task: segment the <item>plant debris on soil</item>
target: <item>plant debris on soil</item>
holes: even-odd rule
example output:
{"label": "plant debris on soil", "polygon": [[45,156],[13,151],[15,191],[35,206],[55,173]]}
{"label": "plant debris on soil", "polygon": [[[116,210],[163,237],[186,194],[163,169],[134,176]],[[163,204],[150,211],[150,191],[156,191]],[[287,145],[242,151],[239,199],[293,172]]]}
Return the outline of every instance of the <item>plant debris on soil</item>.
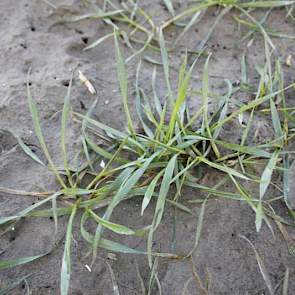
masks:
{"label": "plant debris on soil", "polygon": [[4,1],[0,5],[1,17],[1,44],[0,155],[1,159],[0,182],[1,213],[0,218],[0,294],[293,294],[295,287],[295,234],[294,164],[295,106],[293,99],[295,89],[294,72],[294,1],[248,1],[226,0],[180,1],[88,1]]}

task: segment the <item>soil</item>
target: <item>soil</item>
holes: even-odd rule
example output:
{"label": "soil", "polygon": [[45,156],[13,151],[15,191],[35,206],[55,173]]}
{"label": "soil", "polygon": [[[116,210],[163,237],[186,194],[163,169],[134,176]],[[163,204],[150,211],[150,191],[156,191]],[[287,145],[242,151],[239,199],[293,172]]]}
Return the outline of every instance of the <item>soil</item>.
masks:
{"label": "soil", "polygon": [[[125,124],[115,66],[113,39],[108,39],[93,50],[81,51],[84,47],[111,30],[101,21],[93,20],[66,24],[56,23],[68,11],[87,12],[87,8],[83,1],[50,0],[59,8],[55,11],[43,2],[35,0],[1,0],[0,7],[0,186],[25,191],[50,191],[58,188],[53,176],[47,170],[30,159],[21,149],[11,132],[19,136],[44,160],[39,144],[34,133],[26,96],[27,71],[31,68],[30,81],[34,98],[37,104],[47,144],[57,166],[62,166],[59,141],[60,133],[60,118],[63,101],[72,70],[77,67],[92,81],[98,93],[99,100],[94,116],[106,124],[123,129]],[[295,294],[295,257],[290,254],[286,242],[278,230],[273,235],[265,224],[258,234],[255,229],[255,217],[253,211],[243,202],[211,198],[206,207],[203,229],[199,245],[191,260],[177,261],[159,260],[158,275],[163,294],[175,295],[182,294],[185,284],[190,280],[186,294],[202,294],[192,270],[193,264],[204,285],[208,279],[211,283],[210,294],[216,295],[229,294],[269,294],[265,284],[252,248],[240,235],[246,236],[254,245],[264,262],[273,286],[277,286],[277,294],[282,294],[282,281],[286,268],[290,268],[289,294]],[[59,218],[59,232],[54,236],[54,222],[49,218],[22,219],[13,230],[1,236],[0,245],[0,260],[40,254],[55,248],[49,255],[32,263],[0,271],[0,290],[28,273],[27,283],[12,290],[9,294],[26,294],[28,285],[32,294],[59,294],[59,282],[63,244],[62,240],[65,233],[66,218]],[[102,250],[98,252],[99,258],[89,273],[85,265],[90,263],[89,247],[80,235],[78,218],[74,226],[74,239],[72,247],[73,260],[70,295],[114,294],[112,282],[106,259],[112,268],[121,294],[143,294],[136,264],[146,287],[148,287],[150,270],[145,256],[115,254],[115,259],[109,259],[110,254]],[[239,81],[241,76],[240,62],[242,54],[246,54],[250,81],[255,84],[258,78],[255,66],[264,62],[264,50],[262,37],[257,33],[252,44],[238,43],[241,33],[233,17],[238,11],[231,11],[220,22],[208,44],[212,57],[210,65],[210,84],[213,92],[223,94],[226,90],[225,78],[233,83]],[[186,201],[199,197],[201,192],[195,190],[185,192],[184,201],[193,211],[192,215],[177,210],[177,220],[175,253],[187,254],[194,245],[197,221],[201,206]],[[116,209],[112,220],[136,228],[150,223],[153,215],[153,203],[142,218],[140,212],[141,199],[125,202]],[[211,9],[181,40],[182,47],[194,50],[205,35],[217,15],[217,9]],[[155,237],[154,249],[171,252],[172,228],[175,209],[167,204],[164,220]],[[0,217],[11,215],[37,201],[35,197],[12,195],[0,193]],[[75,74],[70,102],[74,110],[82,112],[89,108],[94,99]],[[266,24],[286,34],[295,35],[294,23],[286,20],[286,10],[275,8]],[[159,23],[170,16],[159,1],[142,1],[142,7]],[[71,158],[80,147],[80,124],[72,122],[68,129],[69,154]],[[295,42],[290,39],[273,39],[277,47],[276,55],[284,61],[288,55],[295,52]],[[143,62],[140,84],[150,94],[151,76],[153,68],[149,62]],[[146,241],[141,238],[124,238],[109,234],[113,238],[134,248],[145,249]],[[163,72],[159,68],[157,83],[158,96],[164,99],[166,89]],[[205,58],[201,57],[193,78],[194,87],[199,87]],[[283,65],[286,84],[294,81],[295,67]],[[213,186],[219,175],[212,171],[204,171],[204,183]],[[237,127],[231,126],[224,134],[230,141],[238,138]],[[128,65],[129,81],[134,81],[138,59]],[[265,138],[271,134],[271,123],[267,122],[255,122],[264,126],[261,136]],[[170,58],[175,69],[180,64],[183,54],[180,50]],[[287,218],[287,211],[283,202],[276,207],[281,216]],[[177,71],[171,70],[172,85],[176,85]],[[200,100],[190,100],[190,107],[197,108]],[[267,195],[273,197],[279,194],[271,188]],[[175,32],[172,28],[167,34],[167,39],[172,38]],[[288,228],[290,238],[295,237],[295,232]],[[294,90],[287,94],[291,103]],[[244,101],[250,97],[235,97]],[[158,290],[154,287],[153,294],[158,294]],[[259,18],[263,15],[259,12],[255,15]],[[125,55],[129,53],[125,47]],[[134,104],[130,103],[133,111]]]}

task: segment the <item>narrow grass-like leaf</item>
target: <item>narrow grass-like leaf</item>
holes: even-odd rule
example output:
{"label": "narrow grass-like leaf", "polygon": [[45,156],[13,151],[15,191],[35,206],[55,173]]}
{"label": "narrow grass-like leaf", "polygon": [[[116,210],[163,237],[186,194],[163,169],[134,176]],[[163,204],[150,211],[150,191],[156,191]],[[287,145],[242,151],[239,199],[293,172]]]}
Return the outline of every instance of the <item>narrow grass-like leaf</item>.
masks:
{"label": "narrow grass-like leaf", "polygon": [[244,236],[240,235],[240,237],[247,241],[249,243],[253,250],[255,254],[258,265],[263,278],[266,285],[270,294],[270,295],[274,295],[275,293],[271,283],[270,277],[268,272],[262,259],[256,249],[252,242],[247,238]]}
{"label": "narrow grass-like leaf", "polygon": [[229,176],[232,181],[240,194],[253,210],[255,213],[256,211],[256,207],[253,201],[254,201],[252,196],[244,189],[240,183],[238,183],[236,179],[230,174]]}
{"label": "narrow grass-like leaf", "polygon": [[[168,140],[170,140],[173,134],[174,127],[177,120],[178,114],[181,108],[181,107],[184,103],[187,95],[188,89],[189,84],[192,72],[197,61],[197,58],[194,63],[192,65],[187,73],[180,73],[179,82],[179,86],[177,98],[173,106],[172,113],[170,118],[168,136]],[[186,59],[184,60],[183,67],[185,70],[186,64]]]}
{"label": "narrow grass-like leaf", "polygon": [[29,83],[29,75],[28,73],[27,90],[27,94],[29,107],[31,114],[35,131],[37,137],[40,143],[42,149],[48,161],[49,165],[49,167],[52,171],[61,185],[65,188],[66,186],[59,173],[53,162],[46,145],[45,142],[40,125],[39,118],[36,106],[31,94]]}
{"label": "narrow grass-like leaf", "polygon": [[70,96],[72,84],[73,76],[73,72],[68,87],[67,93],[64,99],[64,103],[63,107],[61,123],[61,147],[63,159],[64,168],[66,172],[70,185],[73,186],[71,175],[68,165],[67,153],[66,140],[66,131],[67,127],[68,117],[70,110]]}
{"label": "narrow grass-like leaf", "polygon": [[187,23],[185,27],[182,31],[177,37],[174,42],[174,46],[175,46],[187,31],[200,20],[202,11],[197,11],[193,16],[189,22]]}
{"label": "narrow grass-like leaf", "polygon": [[47,255],[49,253],[47,253],[43,254],[34,256],[31,256],[19,258],[7,260],[0,260],[0,269],[5,269],[14,267],[20,265],[28,263],[38,259]]}
{"label": "narrow grass-like leaf", "polygon": [[175,14],[175,13],[172,2],[171,0],[163,0],[166,7],[172,16],[176,15]]}
{"label": "narrow grass-like leaf", "polygon": [[[86,157],[88,166],[90,167],[93,172],[94,170],[94,169],[92,161],[90,158],[90,156],[87,144],[87,134],[86,130],[87,126],[87,121],[84,119],[83,118],[82,125],[82,133],[83,137],[82,142],[83,149],[85,156]],[[98,98],[96,98],[91,105],[88,110],[86,114],[86,117],[91,117],[92,114],[97,104],[98,100]]]}
{"label": "narrow grass-like leaf", "polygon": [[242,3],[239,3],[238,6],[245,8],[268,8],[272,7],[272,8],[276,7],[280,7],[288,5],[291,5],[295,3],[295,1],[287,0],[289,1],[269,1],[265,0],[267,1],[254,1]]}
{"label": "narrow grass-like leaf", "polygon": [[47,0],[40,0],[43,2],[53,9],[56,10],[57,8],[57,6],[56,6],[49,1]]}
{"label": "narrow grass-like leaf", "polygon": [[[207,58],[204,66],[202,82],[202,99],[203,113],[202,130],[204,134],[206,132],[208,137],[212,139],[211,127],[210,129],[208,115],[209,95],[209,72],[208,74],[209,68],[209,62],[211,54],[210,53],[208,57]],[[220,156],[220,154],[216,145],[212,140],[211,143],[214,152],[218,159]]]}
{"label": "narrow grass-like leaf", "polygon": [[118,40],[117,33],[115,30],[114,32],[115,47],[116,53],[117,73],[119,81],[121,92],[123,103],[125,113],[127,120],[128,129],[131,134],[134,134],[135,132],[133,125],[132,120],[129,109],[128,102],[128,88],[127,73],[125,67],[125,62],[122,55],[119,45]]}
{"label": "narrow grass-like leaf", "polygon": [[[256,201],[235,179],[232,175],[229,175],[234,184],[238,191],[244,198],[244,199],[245,200],[257,215],[257,207],[254,203],[254,201]],[[261,223],[263,222],[259,220],[262,216],[263,218],[263,219],[266,223],[271,231],[273,236],[274,236],[274,232],[271,225],[269,221],[263,212],[259,212],[261,213],[258,213],[258,217],[256,222],[259,226],[260,221]],[[260,203],[261,201],[259,198],[258,202]],[[258,210],[260,210],[259,208]]]}
{"label": "narrow grass-like leaf", "polygon": [[289,277],[290,269],[287,267],[285,272],[283,284],[283,291],[282,295],[288,295],[289,279]]}
{"label": "narrow grass-like leaf", "polygon": [[116,233],[124,235],[134,235],[135,233],[134,231],[127,227],[119,224],[113,223],[100,217],[91,210],[88,210],[89,213],[94,220],[99,223],[106,228]]}
{"label": "narrow grass-like leaf", "polygon": [[140,168],[136,169],[122,185],[118,191],[113,198],[112,202],[104,215],[104,218],[109,218],[111,213],[116,205],[129,193],[134,186],[140,179],[149,167],[151,163],[156,157],[159,153],[160,152],[158,152],[154,154],[149,158],[145,159],[143,163]]}
{"label": "narrow grass-like leaf", "polygon": [[71,253],[72,233],[73,223],[77,210],[77,204],[73,206],[71,214],[68,222],[66,234],[65,245],[63,257],[62,261],[61,274],[60,289],[61,295],[67,295],[69,291],[70,278],[71,272]]}
{"label": "narrow grass-like leaf", "polygon": [[255,221],[256,231],[259,232],[261,228],[264,215],[261,199],[260,202],[259,201],[255,214],[256,212],[255,217]]}
{"label": "narrow grass-like leaf", "polygon": [[292,210],[292,207],[290,203],[290,165],[290,161],[289,156],[287,153],[283,158],[283,168],[284,166],[283,175],[283,188],[284,200],[285,202],[287,207],[291,210]]}
{"label": "narrow grass-like leaf", "polygon": [[[135,264],[136,268],[137,276],[140,282],[141,290],[142,294],[146,294],[146,290],[144,281],[139,269],[137,261],[135,259]],[[284,293],[283,295],[285,295]]]}
{"label": "narrow grass-like leaf", "polygon": [[94,193],[97,191],[95,190],[86,189],[80,188],[67,188],[62,190],[62,193],[67,196],[75,196],[88,195],[92,193]]}
{"label": "narrow grass-like leaf", "polygon": [[247,84],[248,82],[247,69],[246,58],[245,54],[243,54],[241,60],[241,81],[242,83]]}
{"label": "narrow grass-like leaf", "polygon": [[85,136],[85,141],[94,152],[106,159],[111,159],[113,155],[105,149],[97,145],[86,135]]}
{"label": "narrow grass-like leaf", "polygon": [[173,175],[174,168],[176,164],[177,155],[174,155],[169,161],[165,170],[163,178],[160,189],[153,220],[152,225],[152,227],[149,232],[147,245],[147,249],[149,265],[151,268],[152,264],[152,244],[153,234],[156,229],[160,223],[164,212],[164,209],[166,197],[170,187],[170,183]]}
{"label": "narrow grass-like leaf", "polygon": [[243,12],[259,29],[264,37],[265,43],[270,45],[273,50],[275,50],[275,46],[267,33],[261,24],[254,18],[244,9],[243,10],[242,6],[236,6],[236,8],[237,8]]}
{"label": "narrow grass-like leaf", "polygon": [[161,141],[162,142],[164,141],[165,135],[164,129],[165,121],[166,114],[167,108],[168,103],[166,101],[163,107],[162,114],[161,112],[159,124],[157,128],[156,135],[156,139]]}
{"label": "narrow grass-like leaf", "polygon": [[[224,101],[220,114],[218,121],[222,121],[226,116],[227,115],[228,107],[229,100],[231,96],[233,91],[232,86],[232,85],[229,80],[226,80],[226,81],[228,85],[228,92],[225,97]],[[219,128],[216,128],[213,133],[213,139],[219,138],[218,137],[221,130],[222,126],[219,126]]]}
{"label": "narrow grass-like leaf", "polygon": [[176,148],[181,149],[185,149],[189,147],[193,146],[202,141],[209,140],[208,138],[202,137],[200,136],[196,136],[195,139],[191,140],[188,140],[181,143],[176,146]]}
{"label": "narrow grass-like leaf", "polygon": [[[109,251],[128,254],[145,254],[145,252],[140,250],[133,249],[125,245],[102,238],[100,240],[99,247],[100,247]],[[94,236],[87,231],[84,226],[87,220],[90,216],[88,212],[86,211],[85,211],[81,218],[80,227],[81,233],[83,237],[88,243],[93,244],[94,240]]]}
{"label": "narrow grass-like leaf", "polygon": [[114,16],[123,12],[125,11],[123,10],[115,10],[117,11],[112,11],[104,13],[91,13],[79,16],[75,16],[67,18],[63,18],[65,19],[62,21],[69,22],[76,22],[88,19],[102,19],[107,18],[113,16]]}
{"label": "narrow grass-like leaf", "polygon": [[[197,51],[202,52],[205,48],[206,45],[210,39],[215,29],[219,23],[220,21],[224,16],[226,14],[232,9],[232,6],[228,6],[224,8],[215,19],[213,24],[209,27],[208,31],[205,36],[201,41],[199,45],[197,47]],[[212,1],[212,5],[214,2],[215,1]]]}
{"label": "narrow grass-like leaf", "polygon": [[261,176],[260,183],[260,199],[262,200],[263,197],[271,181],[272,174],[274,169],[275,169],[277,160],[278,160],[279,151],[278,150],[273,153],[273,154],[264,170]]}
{"label": "narrow grass-like leaf", "polygon": [[114,33],[110,33],[98,39],[83,49],[85,51],[93,48],[97,46],[101,43],[108,39],[108,38],[113,37]]}
{"label": "narrow grass-like leaf", "polygon": [[163,64],[165,77],[167,89],[168,91],[168,99],[170,106],[173,106],[173,96],[171,87],[170,83],[169,72],[169,66],[167,49],[165,43],[164,37],[162,29],[159,29],[159,41],[161,52],[162,62]]}
{"label": "narrow grass-like leaf", "polygon": [[127,254],[146,254],[146,252],[144,251],[131,248],[123,244],[112,241],[107,239],[101,238],[99,245],[99,247],[100,247],[109,251],[110,251]]}
{"label": "narrow grass-like leaf", "polygon": [[211,167],[224,172],[230,175],[232,175],[243,179],[250,180],[250,178],[231,168],[227,167],[228,166],[218,164],[214,162],[208,160],[208,159],[201,157],[200,158],[201,162],[205,163],[206,164]]}
{"label": "narrow grass-like leaf", "polygon": [[224,147],[238,152],[255,156],[259,157],[270,158],[271,156],[272,155],[268,152],[258,148],[250,146],[243,146],[238,144],[225,142],[224,141],[216,140],[215,139],[215,143],[220,145]]}
{"label": "narrow grass-like leaf", "polygon": [[151,269],[150,276],[148,291],[147,295],[151,295],[152,293],[151,294],[153,287],[154,283],[156,274],[157,272],[158,262],[158,258],[156,258],[153,264]]}
{"label": "narrow grass-like leaf", "polygon": [[209,55],[206,60],[203,71],[202,88],[202,99],[203,113],[202,130],[207,132],[208,133],[208,137],[211,137],[211,132],[209,126],[208,113],[209,93],[209,80],[208,82],[209,76],[208,71],[209,65],[210,55]]}
{"label": "narrow grass-like leaf", "polygon": [[135,84],[136,96],[135,102],[137,114],[143,128],[147,136],[152,138],[154,137],[154,133],[151,130],[147,125],[144,120],[142,115],[141,96],[141,90],[139,87],[139,76],[141,64],[141,59],[140,61],[137,68],[136,75],[136,80]]}
{"label": "narrow grass-like leaf", "polygon": [[192,214],[192,211],[187,207],[176,201],[170,200],[171,199],[166,199],[167,202],[172,205],[178,209],[183,211],[189,214]]}
{"label": "narrow grass-like leaf", "polygon": [[[244,200],[244,199],[241,194],[229,192],[218,190],[214,188],[209,187],[195,183],[191,181],[185,181],[184,184],[192,188],[196,188],[202,190],[203,190],[208,193],[218,197],[222,197],[227,199],[236,200]],[[190,202],[195,204],[195,200],[191,200]],[[203,200],[202,201],[203,203]]]}
{"label": "narrow grass-like leaf", "polygon": [[124,140],[125,139],[129,142],[135,146],[139,147],[142,150],[144,150],[144,147],[137,141],[131,138],[125,133],[113,128],[106,125],[100,122],[88,117],[78,113],[76,113],[74,114],[81,118],[86,120],[86,121],[102,130],[108,134],[110,134],[116,138]]}
{"label": "narrow grass-like leaf", "polygon": [[53,218],[55,226],[55,234],[57,234],[58,230],[58,222],[57,203],[56,197],[52,199],[52,208]]}
{"label": "narrow grass-like leaf", "polygon": [[265,95],[248,103],[248,104],[243,105],[241,108],[236,111],[233,112],[228,116],[224,119],[218,122],[213,126],[212,125],[211,129],[219,128],[217,127],[221,126],[230,121],[234,118],[240,114],[245,112],[258,106],[267,101],[271,98],[275,97],[279,94],[293,87],[294,87],[295,83],[285,87],[285,88],[267,95]]}
{"label": "narrow grass-like leaf", "polygon": [[[148,37],[144,44],[140,49],[136,51],[130,56],[126,59],[126,64],[128,63],[134,58],[142,53],[149,47],[151,47],[151,42],[154,38],[154,32],[151,32],[153,33],[148,34]],[[143,55],[143,59],[146,60],[147,60],[145,55],[144,57]],[[154,27],[153,30],[154,31]]]}
{"label": "narrow grass-like leaf", "polygon": [[[111,203],[109,205],[103,217],[103,219],[108,220],[110,217],[114,209],[120,202],[130,191],[133,187],[139,180],[148,168],[151,163],[158,154],[159,153],[154,153],[150,158],[146,159],[143,165],[139,168],[133,172],[133,169],[126,170],[126,176],[125,180],[117,192],[114,196]],[[100,239],[101,239],[102,232],[103,230],[101,225],[99,223],[96,230],[95,237],[93,245],[93,255],[92,264],[96,258],[96,254]]]}
{"label": "narrow grass-like leaf", "polygon": [[147,141],[146,143],[150,142],[156,144],[156,146],[165,148],[166,149],[175,153],[184,154],[188,154],[182,149],[180,149],[176,147],[171,146],[171,140],[170,142],[166,144],[161,141],[153,139],[146,137],[143,135],[141,135],[137,136],[143,138],[147,139]]}
{"label": "narrow grass-like leaf", "polygon": [[0,218],[0,225],[4,224],[10,221],[19,219],[20,218],[24,217],[30,213],[36,208],[61,195],[61,192],[58,192],[45,199],[30,206],[16,214],[8,217],[4,217]]}
{"label": "narrow grass-like leaf", "polygon": [[199,163],[200,163],[200,159],[201,158],[197,157],[195,159],[188,164],[187,165],[186,167],[182,169],[179,173],[178,172],[170,182],[171,183],[175,182],[178,178],[188,172],[190,168],[191,169],[195,165]]}
{"label": "narrow grass-like leaf", "polygon": [[142,216],[151,199],[154,192],[156,186],[160,177],[163,175],[164,171],[163,169],[161,172],[159,172],[149,185],[146,191],[142,202],[141,214]]}
{"label": "narrow grass-like leaf", "polygon": [[214,1],[209,0],[211,1],[201,1],[203,2],[199,5],[196,5],[185,10],[174,17],[170,19],[162,24],[161,28],[164,29],[173,23],[179,20],[180,19],[193,14],[197,12],[205,9],[212,6],[219,4],[219,0],[217,1],[212,0]]}
{"label": "narrow grass-like leaf", "polygon": [[164,174],[159,193],[159,195],[156,206],[155,213],[154,229],[156,229],[160,223],[164,212],[165,200],[170,187],[170,182],[172,178],[173,174],[174,166],[175,168],[176,160],[178,155],[174,155],[169,161],[165,170]]}
{"label": "narrow grass-like leaf", "polygon": [[275,131],[275,134],[277,139],[280,138],[283,140],[283,133],[279,116],[277,109],[275,105],[275,104],[272,99],[270,99],[271,113],[273,126]]}
{"label": "narrow grass-like leaf", "polygon": [[188,257],[192,255],[194,253],[198,246],[202,231],[203,227],[203,223],[205,211],[205,207],[207,202],[207,199],[205,199],[202,204],[200,212],[198,219],[197,228],[196,232],[195,241],[194,245],[192,249],[186,257]]}
{"label": "narrow grass-like leaf", "polygon": [[114,295],[120,295],[120,293],[116,278],[113,270],[110,264],[106,259],[104,262],[108,265],[106,266],[108,266],[112,281],[113,289],[113,291]]}
{"label": "narrow grass-like leaf", "polygon": [[28,215],[26,216],[33,217],[53,217],[54,215],[55,214],[58,216],[69,215],[71,212],[71,208],[63,207],[58,207],[60,208],[56,208],[56,213],[55,213],[54,213],[52,208],[50,209],[38,210],[28,213]]}
{"label": "narrow grass-like leaf", "polygon": [[0,295],[5,295],[10,294],[9,292],[14,289],[29,277],[32,275],[30,274],[28,275],[26,275],[18,279],[14,280],[14,282],[13,282],[6,287],[5,288],[1,288],[0,291]]}
{"label": "narrow grass-like leaf", "polygon": [[18,143],[24,152],[35,161],[43,166],[45,166],[46,168],[46,166],[34,152],[26,145],[20,137],[16,136],[14,137],[17,139]]}
{"label": "narrow grass-like leaf", "polygon": [[181,295],[187,295],[189,294],[188,290],[190,285],[193,281],[193,277],[190,277],[185,283],[181,293]]}
{"label": "narrow grass-like leaf", "polygon": [[158,68],[154,67],[152,77],[152,86],[154,101],[156,110],[159,116],[161,117],[162,111],[162,107],[159,99],[157,94],[156,87],[156,72],[157,74],[156,69]]}

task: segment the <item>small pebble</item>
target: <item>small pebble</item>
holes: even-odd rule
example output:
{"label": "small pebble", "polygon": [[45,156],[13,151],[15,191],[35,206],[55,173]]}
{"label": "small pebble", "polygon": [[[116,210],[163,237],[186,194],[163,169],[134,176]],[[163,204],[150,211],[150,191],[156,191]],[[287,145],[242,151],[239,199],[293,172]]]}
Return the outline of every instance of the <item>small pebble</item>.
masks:
{"label": "small pebble", "polygon": [[105,100],[104,104],[105,102],[105,105],[107,105],[109,104],[109,100]]}
{"label": "small pebble", "polygon": [[105,162],[102,160],[100,164],[100,167],[104,169],[105,167]]}
{"label": "small pebble", "polygon": [[293,60],[292,55],[288,55],[288,57],[286,59],[286,65],[290,67],[292,66],[293,62]]}

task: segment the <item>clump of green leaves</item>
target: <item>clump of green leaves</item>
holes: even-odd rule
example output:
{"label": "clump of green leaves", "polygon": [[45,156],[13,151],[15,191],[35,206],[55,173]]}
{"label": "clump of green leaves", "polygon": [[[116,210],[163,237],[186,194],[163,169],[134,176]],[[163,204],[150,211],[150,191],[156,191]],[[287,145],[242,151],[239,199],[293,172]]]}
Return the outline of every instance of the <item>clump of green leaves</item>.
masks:
{"label": "clump of green leaves", "polygon": [[[276,217],[265,197],[273,172],[277,167],[285,142],[290,138],[287,128],[288,113],[284,111],[285,119],[282,128],[281,118],[273,99],[280,97],[280,102],[285,105],[283,84],[279,63],[274,78],[270,73],[268,63],[261,72],[261,79],[255,100],[238,106],[230,100],[236,90],[228,81],[228,92],[220,97],[217,109],[210,115],[209,104],[212,97],[209,85],[210,54],[206,59],[203,71],[201,95],[202,105],[194,115],[190,113],[187,103],[187,97],[191,94],[190,85],[193,71],[198,59],[189,67],[186,54],[179,71],[177,92],[173,93],[170,83],[168,55],[162,30],[158,31],[158,36],[167,89],[167,96],[162,104],[156,92],[156,69],[153,75],[153,97],[149,98],[139,84],[140,62],[138,67],[135,85],[136,94],[135,101],[137,113],[142,130],[136,127],[129,108],[130,96],[125,62],[117,40],[119,32],[115,29],[113,34],[114,38],[118,77],[127,124],[127,131],[118,130],[90,117],[96,103],[85,114],[73,113],[76,119],[82,122],[83,148],[86,161],[74,170],[69,163],[65,136],[70,110],[70,98],[71,82],[65,97],[61,123],[61,149],[64,165],[64,171],[58,170],[52,159],[43,136],[36,106],[28,86],[28,101],[37,137],[48,163],[48,168],[52,171],[60,185],[61,189],[33,205],[12,216],[1,218],[0,225],[10,225],[25,217],[53,217],[57,228],[59,215],[69,215],[61,273],[61,294],[68,294],[71,270],[71,248],[74,222],[80,222],[80,233],[92,249],[92,265],[96,260],[97,250],[101,248],[116,252],[147,255],[150,267],[153,269],[155,265],[154,257],[182,258],[171,253],[156,253],[152,248],[154,233],[161,224],[167,203],[190,214],[191,210],[182,203],[181,193],[184,187],[199,189],[209,194],[202,202],[211,196],[245,201],[255,213],[257,231],[261,228],[263,220],[271,227],[267,216]],[[131,228],[111,221],[113,210],[125,200],[142,195],[141,215],[154,199],[155,206],[152,223],[142,228]],[[255,112],[264,104],[269,104],[268,110],[271,114],[275,136],[273,141],[256,146],[246,145]],[[226,182],[230,180],[236,189],[234,192],[221,191],[218,186],[212,188],[200,184],[196,172],[202,167],[217,170],[225,176]],[[246,112],[251,113],[240,144],[229,142],[221,137],[222,130],[226,125],[234,122]],[[143,250],[134,249],[105,238],[106,229],[123,236],[147,236],[147,248]],[[33,261],[47,254],[1,262],[0,269]],[[266,165],[262,175],[251,175],[246,168],[257,161],[265,161]],[[260,195],[254,198],[242,184],[249,181],[258,182],[260,187]],[[88,232],[86,224],[89,219],[96,223],[96,232]],[[36,161],[43,164],[22,141],[22,148]],[[52,208],[40,210],[39,206],[52,202]],[[104,214],[100,217],[96,210],[105,208]],[[98,145],[95,139],[96,135],[104,143]],[[67,205],[60,206],[60,200],[66,200]],[[79,220],[78,212],[83,212]],[[229,112],[234,105],[235,109]],[[197,242],[200,235],[198,231]]]}

